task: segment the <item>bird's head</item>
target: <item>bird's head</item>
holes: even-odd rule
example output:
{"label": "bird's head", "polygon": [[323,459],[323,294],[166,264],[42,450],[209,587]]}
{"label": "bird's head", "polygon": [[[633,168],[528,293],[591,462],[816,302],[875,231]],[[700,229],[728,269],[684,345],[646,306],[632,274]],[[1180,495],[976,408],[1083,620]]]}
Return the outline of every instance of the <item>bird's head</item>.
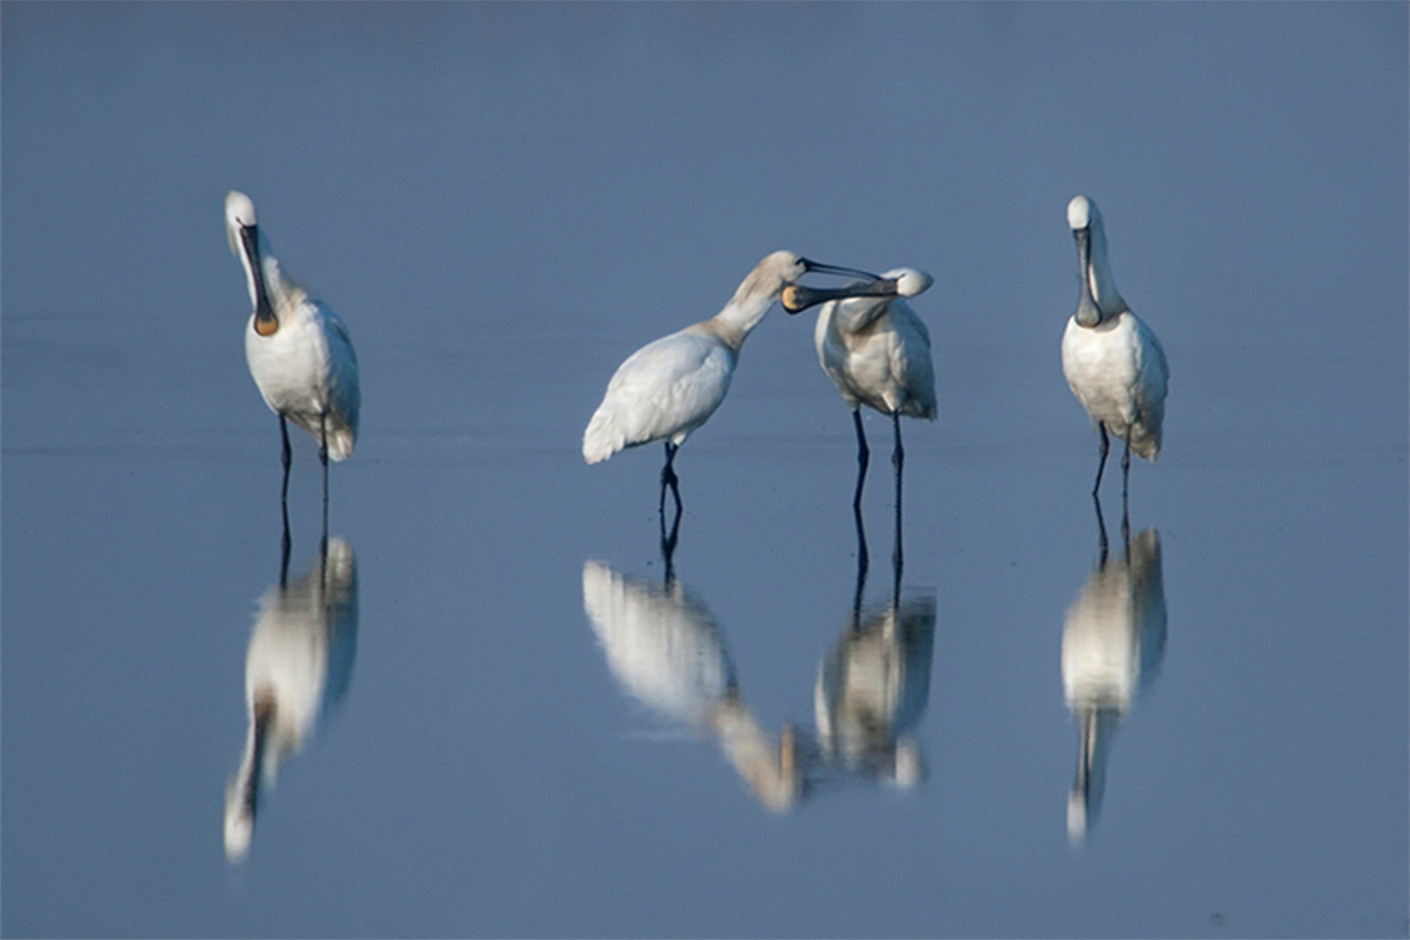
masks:
{"label": "bird's head", "polygon": [[229,246],[246,271],[247,287],[254,307],[256,332],[263,336],[273,335],[279,326],[269,294],[265,264],[271,265],[274,273],[267,276],[278,282],[277,262],[269,256],[268,247],[259,228],[254,205],[251,199],[242,192],[232,190],[227,195],[225,202],[225,217]]}
{"label": "bird's head", "polygon": [[1092,328],[1104,321],[1112,319],[1129,309],[1116,287],[1109,265],[1102,216],[1095,203],[1084,195],[1077,195],[1068,203],[1067,218],[1077,246],[1079,261],[1080,290],[1078,307],[1074,315],[1079,325]]}
{"label": "bird's head", "polygon": [[783,290],[780,301],[786,311],[795,314],[828,301],[860,297],[910,297],[922,293],[933,284],[933,278],[925,272],[910,268],[897,268],[886,272],[878,277],[864,273],[862,278],[840,288],[822,289],[793,284]]}
{"label": "bird's head", "polygon": [[238,256],[241,254],[240,240],[244,231],[256,229],[258,224],[254,204],[248,196],[241,192],[232,190],[227,194],[225,202],[225,219],[231,251]]}

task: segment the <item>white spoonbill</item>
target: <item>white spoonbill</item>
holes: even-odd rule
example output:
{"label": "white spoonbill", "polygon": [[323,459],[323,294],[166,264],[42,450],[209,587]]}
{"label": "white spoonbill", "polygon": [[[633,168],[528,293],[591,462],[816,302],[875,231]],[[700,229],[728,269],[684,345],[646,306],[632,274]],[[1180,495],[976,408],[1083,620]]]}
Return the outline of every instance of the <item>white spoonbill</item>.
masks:
{"label": "white spoonbill", "polygon": [[1126,496],[1131,451],[1154,463],[1161,445],[1164,405],[1168,384],[1168,368],[1164,350],[1152,330],[1132,313],[1116,288],[1109,265],[1102,217],[1095,203],[1079,194],[1068,204],[1067,217],[1078,247],[1080,290],[1078,308],[1068,321],[1061,344],[1063,372],[1070,387],[1100,432],[1100,460],[1093,491],[1094,499],[1098,493],[1109,448],[1108,431],[1126,442],[1122,460],[1124,500]]}
{"label": "white spoonbill", "polygon": [[743,342],[785,288],[809,271],[865,277],[852,293],[894,292],[894,285],[879,281],[864,272],[809,261],[789,251],[777,251],[763,258],[742,282],[727,305],[713,317],[649,343],[629,356],[612,376],[603,399],[588,424],[583,437],[583,456],[588,465],[604,461],[623,449],[664,440],[666,460],[662,473],[660,510],[664,513],[666,489],[669,485],[679,510],[680,499],[673,461],[677,450],[694,430],[704,424],[724,400]]}
{"label": "white spoonbill", "polygon": [[308,431],[318,442],[323,471],[325,507],[327,496],[327,461],[342,461],[352,454],[358,428],[360,397],[357,360],[346,326],[332,310],[283,272],[258,224],[254,204],[246,194],[231,190],[225,201],[225,221],[231,250],[242,262],[254,310],[244,334],[248,367],[266,403],[279,417],[283,447],[283,493],[286,501],[291,453],[286,421],[291,420]]}
{"label": "white spoonbill", "polygon": [[792,314],[822,302],[815,328],[815,343],[821,366],[837,387],[845,403],[852,411],[858,444],[858,477],[853,508],[859,513],[869,454],[860,409],[862,404],[891,417],[894,429],[893,465],[895,469],[897,509],[899,513],[904,454],[899,420],[902,415],[933,420],[937,411],[929,333],[924,323],[902,298],[915,296],[927,290],[934,281],[927,273],[909,268],[897,268],[881,274],[882,284],[895,284],[894,296],[847,296],[861,285],[849,285],[837,291],[792,287],[783,293],[782,304]]}

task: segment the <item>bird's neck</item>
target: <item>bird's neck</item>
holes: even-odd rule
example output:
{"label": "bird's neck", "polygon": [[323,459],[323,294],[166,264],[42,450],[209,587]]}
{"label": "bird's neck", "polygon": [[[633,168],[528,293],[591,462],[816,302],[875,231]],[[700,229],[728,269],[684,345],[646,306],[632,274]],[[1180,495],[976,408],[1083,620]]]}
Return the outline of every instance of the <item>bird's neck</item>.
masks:
{"label": "bird's neck", "polygon": [[737,293],[728,305],[707,323],[712,324],[712,331],[737,353],[748,335],[764,318],[777,294],[761,296],[757,294],[742,297]]}
{"label": "bird's neck", "polygon": [[892,298],[855,297],[838,301],[834,303],[833,321],[842,332],[850,334],[861,333],[889,309]]}
{"label": "bird's neck", "polygon": [[[266,334],[263,330],[261,335],[267,335],[290,321],[295,310],[308,299],[308,294],[302,286],[284,273],[277,258],[266,256],[261,259],[261,270],[263,274],[263,285],[267,298],[269,313],[268,321],[270,328]],[[259,328],[259,305],[256,301],[257,329]]]}
{"label": "bird's neck", "polygon": [[1127,312],[1129,308],[1117,289],[1108,261],[1105,240],[1101,232],[1095,232],[1093,238],[1093,247],[1090,269],[1087,275],[1092,299],[1100,312],[1100,322],[1112,321],[1122,313]]}

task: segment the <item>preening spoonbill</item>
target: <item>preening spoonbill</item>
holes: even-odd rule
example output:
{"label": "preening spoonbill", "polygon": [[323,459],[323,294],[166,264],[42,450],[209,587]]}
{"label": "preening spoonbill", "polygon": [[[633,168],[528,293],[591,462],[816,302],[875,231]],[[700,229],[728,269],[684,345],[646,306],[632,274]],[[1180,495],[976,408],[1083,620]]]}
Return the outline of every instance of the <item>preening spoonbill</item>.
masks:
{"label": "preening spoonbill", "polygon": [[835,384],[853,415],[858,444],[858,477],[853,505],[858,517],[869,456],[860,409],[862,403],[891,418],[894,430],[893,465],[895,469],[896,503],[899,523],[903,453],[900,419],[901,415],[934,420],[937,411],[929,333],[925,325],[903,298],[915,296],[929,288],[934,280],[924,272],[908,268],[898,268],[883,273],[880,284],[894,284],[894,296],[846,296],[861,285],[849,285],[838,290],[818,290],[794,286],[784,292],[781,305],[792,314],[822,303],[815,326],[815,343],[822,368]]}
{"label": "preening spoonbill", "polygon": [[1066,614],[1061,645],[1061,670],[1066,701],[1078,726],[1078,756],[1075,780],[1067,804],[1067,829],[1072,843],[1081,842],[1099,815],[1104,789],[1107,760],[1115,730],[1130,710],[1139,690],[1147,685],[1157,672],[1164,651],[1167,624],[1160,542],[1154,527],[1135,536],[1120,559],[1107,558],[1104,536],[1101,561]]}
{"label": "preening spoonbill", "polygon": [[1110,270],[1102,217],[1095,203],[1081,194],[1072,199],[1067,208],[1068,223],[1075,236],[1079,259],[1080,296],[1077,309],[1067,323],[1061,344],[1063,372],[1070,387],[1100,432],[1100,460],[1092,495],[1097,497],[1109,448],[1108,432],[1126,442],[1122,463],[1124,500],[1127,492],[1131,451],[1154,463],[1161,445],[1164,405],[1168,384],[1168,367],[1164,350],[1152,330],[1132,313],[1117,289]]}
{"label": "preening spoonbill", "polygon": [[729,303],[713,317],[652,342],[633,353],[618,367],[583,436],[583,456],[588,465],[604,461],[623,449],[664,440],[666,460],[661,477],[660,509],[663,514],[668,485],[680,509],[678,481],[672,465],[676,452],[692,432],[705,423],[725,398],[742,344],[784,288],[811,271],[864,277],[852,293],[894,292],[894,284],[879,281],[864,272],[813,262],[788,251],[777,251],[763,258],[741,283]]}
{"label": "preening spoonbill", "polygon": [[348,689],[355,657],[358,622],[358,585],[352,546],[336,537],[322,547],[312,570],[288,587],[282,569],[280,583],[264,594],[248,648],[245,671],[245,697],[250,722],[239,768],[229,782],[225,800],[224,845],[229,861],[241,861],[249,851],[261,793],[274,785],[282,763],[300,751]]}
{"label": "preening spoonbill", "polygon": [[327,460],[342,461],[352,454],[358,428],[360,397],[357,360],[347,329],[338,316],[282,270],[257,222],[254,204],[246,194],[231,190],[225,200],[225,220],[230,247],[243,266],[254,310],[244,334],[248,367],[266,403],[279,417],[283,449],[283,497],[287,501],[291,451],[286,422],[291,419],[318,440],[327,508]]}

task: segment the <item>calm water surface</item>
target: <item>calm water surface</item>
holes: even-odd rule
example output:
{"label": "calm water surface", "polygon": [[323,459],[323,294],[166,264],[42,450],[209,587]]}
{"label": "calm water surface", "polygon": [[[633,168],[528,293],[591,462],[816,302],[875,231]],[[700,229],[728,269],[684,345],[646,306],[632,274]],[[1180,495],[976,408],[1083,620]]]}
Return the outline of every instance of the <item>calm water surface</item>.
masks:
{"label": "calm water surface", "polygon": [[[891,6],[35,5],[3,6],[3,388],[2,933],[41,936],[1403,936],[1407,935],[1407,19],[1404,5]],[[760,256],[783,247],[838,265],[927,268],[938,282],[912,305],[931,327],[941,413],[936,423],[906,422],[905,569],[893,569],[888,422],[868,417],[874,458],[864,506],[870,565],[859,592],[852,422],[811,350],[812,319],[773,312],[748,341],[728,401],[678,456],[685,508],[669,573],[660,549],[656,446],[585,468],[579,437],[614,367],[639,344],[716,312]],[[296,438],[289,575],[281,592],[278,432],[242,361],[247,296],[221,230],[225,191],[251,193],[275,252],[348,322],[360,356],[365,411],[356,455],[333,469],[328,557],[320,555],[320,477],[311,439]],[[1162,338],[1173,369],[1163,455],[1132,468],[1128,549],[1115,479],[1105,491],[1106,559],[1089,492],[1097,445],[1058,368],[1058,338],[1078,295],[1065,202],[1080,191],[1101,203],[1121,292]],[[259,800],[247,856],[231,863],[221,833],[246,742],[245,675],[264,668],[313,676],[298,741]],[[1126,678],[1123,695],[1091,708],[1080,663],[1108,656]],[[1083,764],[1079,728],[1098,731]]]}

